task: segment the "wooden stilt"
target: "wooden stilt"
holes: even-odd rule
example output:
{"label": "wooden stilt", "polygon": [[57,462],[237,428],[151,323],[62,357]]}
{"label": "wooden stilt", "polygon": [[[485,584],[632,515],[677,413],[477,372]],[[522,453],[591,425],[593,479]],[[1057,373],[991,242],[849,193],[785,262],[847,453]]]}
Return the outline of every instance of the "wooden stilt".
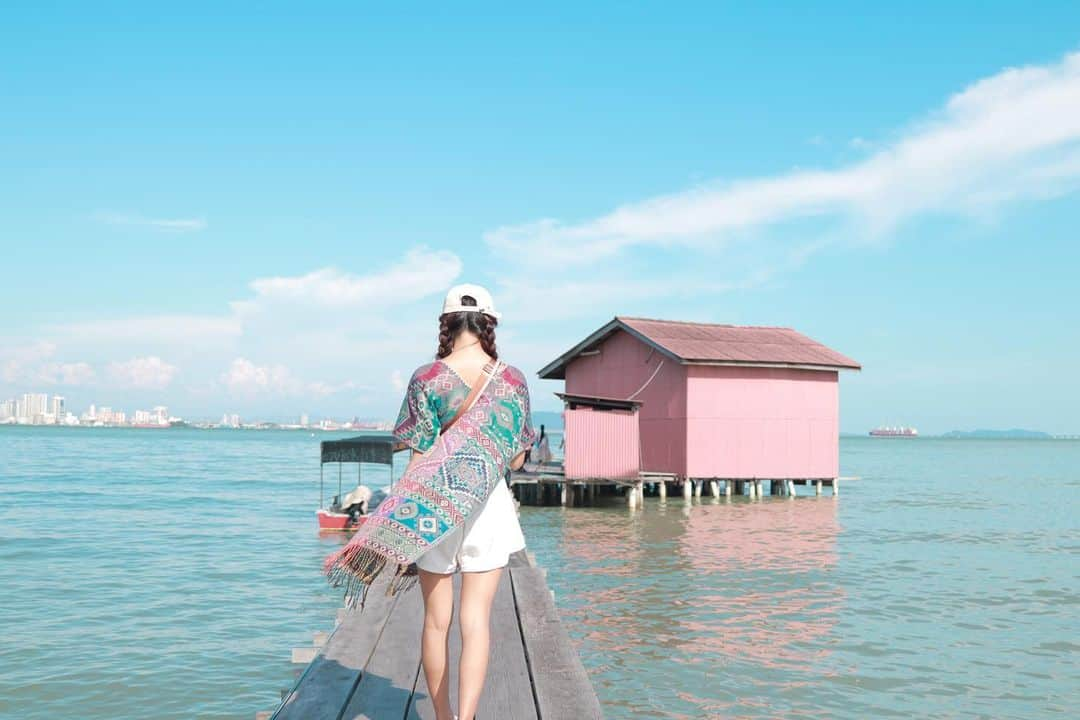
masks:
{"label": "wooden stilt", "polygon": [[820,496],[822,493],[822,482],[820,479],[815,482],[815,494]]}
{"label": "wooden stilt", "polygon": [[625,495],[628,508],[633,509],[636,505],[636,486],[627,486],[626,489]]}
{"label": "wooden stilt", "polygon": [[719,489],[719,482],[715,480],[710,480],[710,495],[715,498],[720,496]]}
{"label": "wooden stilt", "polygon": [[643,492],[643,481],[640,480],[635,483],[636,505],[639,509],[643,507],[644,490]]}
{"label": "wooden stilt", "polygon": [[565,483],[561,483],[561,503],[563,506],[567,506],[570,500],[568,490],[568,484],[564,482]]}
{"label": "wooden stilt", "polygon": [[658,483],[658,492],[660,500],[666,500],[667,494],[667,484],[665,480],[660,480]]}
{"label": "wooden stilt", "polygon": [[839,496],[839,478],[833,478],[833,496]]}
{"label": "wooden stilt", "polygon": [[683,479],[683,496],[684,500],[691,500],[693,491],[692,482],[689,478]]}
{"label": "wooden stilt", "polygon": [[693,484],[694,496],[700,499],[702,496],[704,480],[698,480]]}
{"label": "wooden stilt", "polygon": [[729,480],[724,481],[724,493],[726,498],[730,499],[732,495],[732,491],[733,481]]}

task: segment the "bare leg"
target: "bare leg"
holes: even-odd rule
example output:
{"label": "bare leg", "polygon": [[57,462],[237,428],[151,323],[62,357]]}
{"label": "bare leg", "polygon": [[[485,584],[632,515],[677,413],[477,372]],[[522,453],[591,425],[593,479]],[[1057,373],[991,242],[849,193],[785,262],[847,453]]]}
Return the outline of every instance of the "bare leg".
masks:
{"label": "bare leg", "polygon": [[460,614],[459,618],[462,638],[462,648],[459,669],[459,715],[461,720],[473,720],[484,684],[489,659],[490,641],[490,611],[503,568],[487,571],[462,573]]}
{"label": "bare leg", "polygon": [[428,689],[431,696],[437,720],[453,720],[449,696],[449,631],[453,608],[453,594],[452,575],[440,574],[419,570],[419,578],[425,606],[424,622],[422,636],[422,663]]}

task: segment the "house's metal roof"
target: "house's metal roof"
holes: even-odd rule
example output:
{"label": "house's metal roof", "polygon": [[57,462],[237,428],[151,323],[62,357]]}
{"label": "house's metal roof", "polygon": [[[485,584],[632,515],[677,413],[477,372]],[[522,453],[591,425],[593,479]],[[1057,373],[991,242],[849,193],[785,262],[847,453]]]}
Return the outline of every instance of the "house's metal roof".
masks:
{"label": "house's metal roof", "polygon": [[569,393],[554,393],[569,406],[583,405],[600,409],[617,409],[634,410],[642,405],[641,401],[603,396]]}
{"label": "house's metal roof", "polygon": [[818,369],[862,369],[857,362],[790,328],[759,326],[745,326],[675,321],[618,316],[540,370],[539,377],[547,379],[564,379],[566,366],[579,355],[594,349],[616,331],[623,330],[683,364],[746,365],[769,365]]}

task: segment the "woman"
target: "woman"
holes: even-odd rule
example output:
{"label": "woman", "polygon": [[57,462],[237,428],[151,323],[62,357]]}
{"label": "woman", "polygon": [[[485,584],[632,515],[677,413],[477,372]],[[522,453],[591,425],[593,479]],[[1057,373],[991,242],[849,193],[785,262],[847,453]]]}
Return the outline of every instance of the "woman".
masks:
{"label": "woman", "polygon": [[422,637],[422,663],[437,720],[454,719],[449,699],[448,639],[453,603],[452,574],[462,572],[459,619],[463,644],[459,668],[458,710],[462,719],[473,718],[482,691],[489,658],[490,610],[499,579],[511,553],[525,546],[510,490],[503,479],[507,469],[519,469],[533,440],[527,385],[521,372],[499,361],[494,336],[498,318],[489,292],[475,284],[452,287],[443,304],[436,361],[421,366],[412,375],[394,431],[395,438],[413,451],[408,468],[347,546],[327,559],[327,571],[333,583],[346,585],[351,604],[362,603],[368,588],[388,563],[396,571],[386,590],[391,594],[408,588],[418,575],[425,607]]}
{"label": "woman", "polygon": [[550,449],[550,442],[545,430],[545,426],[541,423],[539,437],[536,442],[537,456],[537,465],[550,464],[552,460],[552,453]]}

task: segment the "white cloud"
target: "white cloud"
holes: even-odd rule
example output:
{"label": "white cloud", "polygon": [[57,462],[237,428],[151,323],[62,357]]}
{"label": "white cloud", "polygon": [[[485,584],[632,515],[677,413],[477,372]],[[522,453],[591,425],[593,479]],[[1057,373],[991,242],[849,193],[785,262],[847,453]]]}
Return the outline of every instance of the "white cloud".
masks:
{"label": "white cloud", "polygon": [[50,362],[42,366],[38,372],[38,377],[42,383],[53,385],[77,386],[90,384],[96,377],[96,373],[90,365],[84,362],[68,363]]}
{"label": "white cloud", "polygon": [[165,232],[195,232],[204,230],[207,226],[206,220],[202,218],[152,218],[134,214],[128,214],[109,212],[98,212],[95,216],[99,221],[109,225],[143,227]]}
{"label": "white cloud", "polygon": [[250,309],[253,305],[268,302],[302,303],[315,306],[338,308],[359,307],[385,308],[405,302],[409,302],[442,290],[450,284],[461,272],[462,264],[457,256],[447,251],[434,251],[421,247],[409,251],[402,260],[387,268],[367,275],[354,275],[329,267],[298,276],[273,277],[256,279],[250,284],[256,295],[254,300],[238,304],[241,309]]}
{"label": "white cloud", "polygon": [[108,367],[108,374],[113,382],[124,387],[144,389],[164,389],[170,385],[177,371],[176,366],[170,364],[155,356],[133,358],[127,361],[110,363]]}
{"label": "white cloud", "polygon": [[36,375],[34,369],[39,367],[42,363],[55,354],[56,345],[49,342],[39,341],[23,345],[13,343],[9,344],[3,351],[0,367],[0,378],[7,383],[14,383],[26,380],[28,376]]}
{"label": "white cloud", "polygon": [[626,205],[598,218],[570,225],[551,219],[495,229],[484,236],[490,247],[508,256],[527,256],[562,265],[594,262],[634,247],[700,243],[716,245],[739,233],[794,220],[817,218],[855,225],[863,235],[878,235],[917,215],[934,212],[977,215],[1023,197],[1054,195],[1074,190],[1080,180],[1080,56],[1078,52],[1053,65],[1010,69],[980,81],[949,99],[943,109],[859,162],[833,170],[795,171],[780,175],[701,187]]}
{"label": "white cloud", "polygon": [[186,347],[217,344],[237,337],[243,332],[239,318],[228,316],[167,314],[160,315],[134,316],[97,321],[63,324],[46,328],[46,332],[68,342],[82,342],[97,345],[106,345],[124,343],[137,343],[144,346],[179,346]]}
{"label": "white cloud", "polygon": [[288,393],[295,392],[295,383],[287,368],[281,365],[259,366],[244,358],[236,358],[232,362],[227,371],[221,376],[221,380],[231,393],[241,395],[261,393],[269,391],[277,393],[284,392]]}
{"label": "white cloud", "polygon": [[321,398],[359,388],[354,382],[348,381],[336,384],[322,381],[306,382],[294,376],[288,368],[280,364],[261,366],[241,357],[234,359],[227,370],[220,376],[220,380],[232,395],[246,397],[264,395],[317,397]]}
{"label": "white cloud", "polygon": [[394,369],[391,374],[390,381],[393,389],[398,392],[402,392],[405,390],[407,382],[404,377],[402,371],[398,369]]}
{"label": "white cloud", "polygon": [[30,388],[40,385],[64,385],[73,386],[89,384],[96,376],[94,369],[87,362],[63,362],[54,359],[57,349],[55,343],[40,341],[21,346],[17,344],[7,350],[0,359],[0,380],[9,384],[19,384]]}

